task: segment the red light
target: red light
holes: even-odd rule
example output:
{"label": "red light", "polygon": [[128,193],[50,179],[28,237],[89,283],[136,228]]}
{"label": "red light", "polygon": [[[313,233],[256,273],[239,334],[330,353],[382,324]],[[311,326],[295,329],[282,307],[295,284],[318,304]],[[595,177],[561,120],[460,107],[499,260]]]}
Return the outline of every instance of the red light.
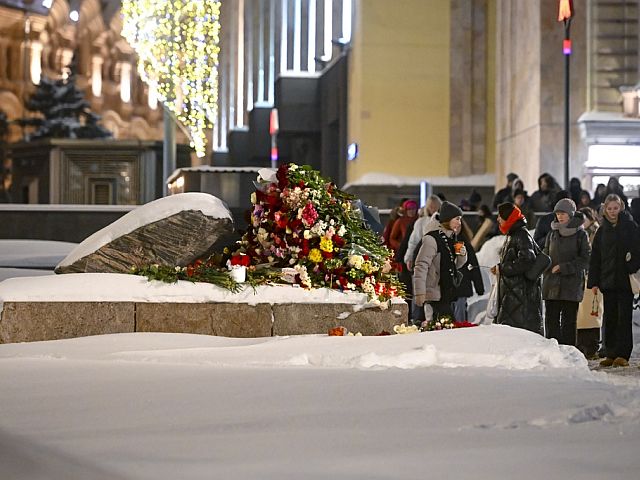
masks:
{"label": "red light", "polygon": [[572,51],[572,44],[570,39],[567,39],[563,40],[563,54],[566,55],[571,55]]}

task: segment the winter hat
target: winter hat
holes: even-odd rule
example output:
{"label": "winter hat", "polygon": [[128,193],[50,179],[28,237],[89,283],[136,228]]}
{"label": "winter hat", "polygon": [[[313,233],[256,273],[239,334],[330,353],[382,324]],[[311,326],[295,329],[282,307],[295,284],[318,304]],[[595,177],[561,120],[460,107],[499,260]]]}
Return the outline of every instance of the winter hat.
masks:
{"label": "winter hat", "polygon": [[573,200],[568,198],[564,198],[559,200],[556,204],[554,208],[554,213],[559,212],[567,213],[571,217],[575,216],[576,210],[576,205]]}
{"label": "winter hat", "polygon": [[513,173],[509,173],[506,178],[507,178],[508,182],[512,182],[519,178],[517,174]]}
{"label": "winter hat", "polygon": [[412,200],[405,200],[407,201],[403,202],[402,207],[406,210],[414,209],[417,210],[418,206],[416,201]]}
{"label": "winter hat", "polygon": [[513,203],[505,202],[507,203],[503,203],[498,206],[498,211],[499,217],[506,221],[509,217],[516,207]]}
{"label": "winter hat", "polygon": [[439,210],[439,219],[440,223],[448,222],[453,219],[457,217],[461,217],[463,215],[462,211],[459,207],[448,201],[444,201],[441,206]]}

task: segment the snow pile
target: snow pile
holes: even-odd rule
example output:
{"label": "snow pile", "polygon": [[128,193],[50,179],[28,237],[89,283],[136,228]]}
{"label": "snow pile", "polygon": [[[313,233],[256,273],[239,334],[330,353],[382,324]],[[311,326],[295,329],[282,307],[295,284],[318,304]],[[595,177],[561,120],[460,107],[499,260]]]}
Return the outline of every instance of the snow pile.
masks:
{"label": "snow pile", "polygon": [[67,266],[72,264],[76,261],[89,255],[115,239],[127,234],[141,227],[174,215],[180,212],[189,210],[200,211],[205,215],[214,218],[228,218],[232,219],[231,214],[226,205],[219,199],[211,194],[192,192],[173,195],[152,201],[133,210],[106,227],[93,234],[81,242],[58,266]]}
{"label": "snow pile", "polygon": [[[52,276],[21,278],[11,278],[0,283],[0,302],[14,301],[18,302],[35,301],[60,302],[178,302],[195,303],[210,302],[245,303],[252,305],[260,303],[339,303],[354,304],[354,309],[368,307],[369,300],[366,294],[353,292],[346,293],[330,289],[314,289],[308,290],[287,285],[259,286],[254,289],[247,284],[238,294],[208,283],[181,281],[172,284],[159,281],[150,281],[145,277],[134,275],[106,273],[79,273]],[[391,303],[402,303],[402,299],[393,298]]]}
{"label": "snow pile", "polygon": [[323,335],[313,335],[248,339],[236,339],[192,335],[150,334],[123,334],[36,343],[0,345],[0,357],[43,358],[74,360],[146,362],[174,365],[199,365],[240,368],[257,368],[306,367],[352,369],[384,369],[388,368],[409,369],[432,367],[454,368],[459,367],[480,367],[513,370],[542,370],[569,369],[573,373],[589,374],[587,360],[573,347],[559,346],[555,340],[549,340],[530,332],[505,326],[494,325],[424,333],[375,337],[330,337]]}

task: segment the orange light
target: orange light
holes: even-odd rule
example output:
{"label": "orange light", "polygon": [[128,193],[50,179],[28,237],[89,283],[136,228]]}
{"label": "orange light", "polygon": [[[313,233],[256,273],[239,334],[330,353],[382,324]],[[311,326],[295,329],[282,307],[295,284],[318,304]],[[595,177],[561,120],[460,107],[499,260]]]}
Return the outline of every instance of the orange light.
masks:
{"label": "orange light", "polygon": [[573,14],[573,8],[571,0],[559,0],[559,8],[558,21],[563,21],[567,20],[571,18]]}

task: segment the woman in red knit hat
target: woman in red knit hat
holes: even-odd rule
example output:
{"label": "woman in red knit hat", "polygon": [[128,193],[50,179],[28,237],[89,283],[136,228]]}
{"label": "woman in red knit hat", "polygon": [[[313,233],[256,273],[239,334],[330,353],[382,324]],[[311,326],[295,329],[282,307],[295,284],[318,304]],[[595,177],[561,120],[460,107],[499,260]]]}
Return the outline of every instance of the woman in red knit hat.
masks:
{"label": "woman in red knit hat", "polygon": [[535,263],[537,247],[527,230],[527,222],[519,208],[512,203],[504,203],[498,206],[498,222],[501,233],[507,236],[500,255],[500,263],[491,270],[498,275],[498,313],[495,322],[529,330],[542,335],[543,331],[542,312],[541,279],[529,280],[524,273],[531,269]]}

